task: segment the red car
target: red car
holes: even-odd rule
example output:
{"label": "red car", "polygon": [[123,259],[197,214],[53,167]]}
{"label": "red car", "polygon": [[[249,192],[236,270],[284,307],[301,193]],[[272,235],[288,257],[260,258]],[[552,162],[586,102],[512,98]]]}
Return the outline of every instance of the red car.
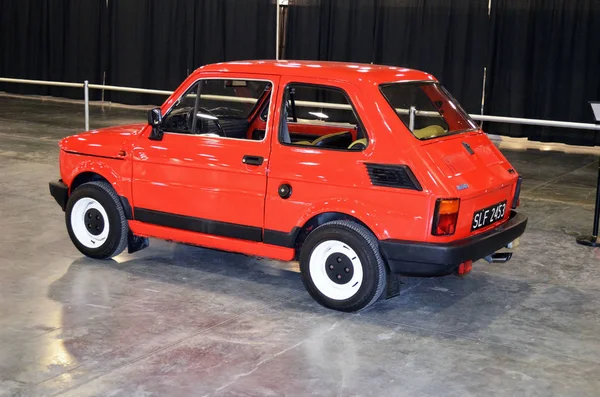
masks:
{"label": "red car", "polygon": [[161,108],[151,109],[147,123],[86,132],[60,140],[60,181],[50,182],[50,192],[66,213],[66,225],[73,243],[84,255],[99,259],[114,257],[128,247],[130,253],[145,247],[150,237],[281,260],[299,260],[302,279],[311,297],[326,307],[344,311],[358,311],[380,299],[395,274],[414,276],[436,276],[469,273],[473,261],[484,258],[508,261],[510,254],[492,256],[524,233],[528,218],[513,210],[519,205],[520,177],[486,135],[434,77],[426,73],[399,67],[314,61],[248,61],[203,66],[188,77]]}

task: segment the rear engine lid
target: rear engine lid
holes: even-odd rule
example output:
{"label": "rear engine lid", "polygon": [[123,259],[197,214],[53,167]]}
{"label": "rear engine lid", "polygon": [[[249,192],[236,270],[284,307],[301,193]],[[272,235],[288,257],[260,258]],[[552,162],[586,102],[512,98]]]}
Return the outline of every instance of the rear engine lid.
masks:
{"label": "rear engine lid", "polygon": [[[455,237],[463,237],[491,229],[501,224],[503,220],[508,219],[518,175],[500,152],[483,132],[475,132],[456,135],[425,143],[422,148],[429,158],[432,168],[444,182],[450,196],[461,198],[460,208]],[[479,211],[494,207],[503,203],[507,204],[502,208],[502,219],[487,226],[481,226],[483,214],[476,216]],[[479,223],[478,227],[473,227],[474,223]]]}
{"label": "rear engine lid", "polygon": [[482,195],[516,183],[517,175],[508,162],[500,152],[483,132],[461,134],[428,142],[423,145],[423,149],[429,159],[431,164],[444,182],[450,193],[457,197],[468,198]]}

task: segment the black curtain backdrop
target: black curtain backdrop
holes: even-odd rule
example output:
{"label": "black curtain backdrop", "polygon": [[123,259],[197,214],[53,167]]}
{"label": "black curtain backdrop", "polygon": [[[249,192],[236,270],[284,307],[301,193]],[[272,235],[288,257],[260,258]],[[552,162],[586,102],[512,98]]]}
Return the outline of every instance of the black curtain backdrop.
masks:
{"label": "black curtain backdrop", "polygon": [[[106,0],[3,0],[0,15],[0,76],[18,78],[81,82],[85,79],[92,81],[101,81],[106,50],[102,45],[102,37],[106,24]],[[82,90],[64,88],[8,84],[0,84],[0,90],[25,94],[37,94],[83,98]]]}
{"label": "black curtain backdrop", "polygon": [[369,63],[373,62],[376,0],[294,0],[289,7],[286,34],[286,51],[284,55],[285,59],[349,61]]}
{"label": "black curtain backdrop", "polygon": [[276,5],[275,0],[214,0],[196,2],[196,28],[195,32],[194,61],[195,65],[199,66],[211,63],[227,61],[261,59],[274,59],[276,42]]}
{"label": "black curtain backdrop", "polygon": [[[581,122],[594,122],[588,101],[600,101],[600,0],[494,0],[492,12],[492,32],[488,78],[486,113],[495,115]],[[594,131],[560,129],[529,126],[495,124],[487,128],[509,136],[527,136],[535,140],[591,145],[600,145],[600,134]]]}
{"label": "black curtain backdrop", "polygon": [[[111,0],[109,4],[109,20],[110,30],[109,63],[107,73],[107,84],[120,86],[168,90],[174,90],[193,68],[193,38],[195,22],[194,15],[194,1],[179,0],[175,3],[162,0],[131,0],[119,1]],[[165,96],[106,91],[106,98],[114,102],[133,104],[158,104],[164,102]]]}
{"label": "black curtain backdrop", "polygon": [[484,70],[486,63],[489,20],[488,15],[488,0],[295,0],[289,9],[286,59],[311,59],[347,61],[405,66],[426,71],[433,74],[444,83],[469,112],[480,112]]}
{"label": "black curtain backdrop", "polygon": [[[107,82],[114,85],[167,90],[173,90],[196,68],[205,64],[226,61],[275,57],[275,3],[263,0],[179,0],[172,2],[161,0],[133,0],[119,1],[111,0],[109,4],[110,24],[110,62],[107,75]],[[106,96],[115,102],[135,104],[159,104],[165,101],[165,96],[112,92]]]}
{"label": "black curtain backdrop", "polygon": [[[173,90],[195,69],[204,64],[225,61],[275,57],[275,2],[268,0],[108,0],[51,0],[3,0],[0,16],[0,76],[18,78],[79,82],[87,79],[91,83],[102,84],[106,72],[106,84],[132,87]],[[50,95],[82,99],[84,90],[16,84],[0,83],[0,90],[16,93]],[[158,104],[164,102],[164,96],[105,91],[105,99],[127,104]],[[91,99],[100,99],[101,92],[90,90]]]}
{"label": "black curtain backdrop", "polygon": [[[480,113],[483,70],[487,65],[486,114],[583,122],[592,122],[592,116],[587,101],[600,100],[600,0],[492,0],[492,14],[488,16],[488,0],[289,0],[284,58],[348,61],[400,65],[430,72],[442,81],[470,113]],[[194,69],[204,64],[224,61],[275,57],[275,28],[276,0],[3,0],[0,15],[0,76],[33,79],[101,83],[126,86],[172,90]],[[489,123],[485,128],[490,132],[541,140],[591,145],[600,143],[600,134],[593,132]],[[82,89],[73,89],[0,83],[0,91],[82,98]],[[157,104],[165,100],[163,96],[107,92],[104,99],[131,104]],[[100,99],[101,92],[92,90],[91,99]]]}

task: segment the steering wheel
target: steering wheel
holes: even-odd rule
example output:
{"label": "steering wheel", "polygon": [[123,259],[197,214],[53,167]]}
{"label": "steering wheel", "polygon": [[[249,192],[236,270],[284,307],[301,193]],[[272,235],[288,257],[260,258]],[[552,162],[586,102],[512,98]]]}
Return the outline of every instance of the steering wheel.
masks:
{"label": "steering wheel", "polygon": [[[190,110],[189,118],[190,122],[190,130],[194,120],[193,117],[201,119],[208,120],[213,122],[217,128],[219,136],[226,137],[225,132],[219,121],[218,117],[213,114],[212,112],[205,108],[199,106],[198,111],[194,116],[194,109]],[[197,115],[201,113],[204,117]],[[196,133],[193,130],[192,133]]]}

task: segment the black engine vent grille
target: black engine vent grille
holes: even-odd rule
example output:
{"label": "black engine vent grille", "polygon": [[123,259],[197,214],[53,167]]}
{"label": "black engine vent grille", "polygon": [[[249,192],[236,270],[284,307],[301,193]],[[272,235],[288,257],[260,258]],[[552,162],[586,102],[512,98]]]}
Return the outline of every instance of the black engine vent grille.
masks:
{"label": "black engine vent grille", "polygon": [[404,165],[391,165],[373,164],[367,163],[366,165],[369,176],[373,185],[378,186],[399,188],[416,190],[420,191],[423,189],[408,166]]}

